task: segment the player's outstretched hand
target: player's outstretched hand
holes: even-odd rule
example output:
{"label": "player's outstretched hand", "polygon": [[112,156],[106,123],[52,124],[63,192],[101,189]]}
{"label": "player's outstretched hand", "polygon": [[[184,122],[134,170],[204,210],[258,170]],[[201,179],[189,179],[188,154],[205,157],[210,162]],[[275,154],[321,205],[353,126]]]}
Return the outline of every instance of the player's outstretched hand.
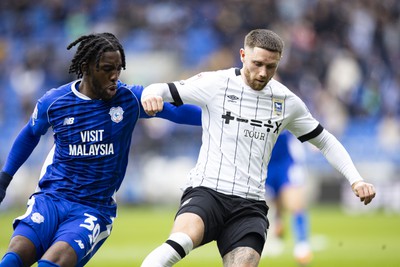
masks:
{"label": "player's outstretched hand", "polygon": [[365,205],[369,204],[372,200],[375,197],[376,193],[375,189],[373,185],[365,182],[363,181],[359,181],[352,184],[352,189],[356,196],[359,197],[361,202],[364,202]]}
{"label": "player's outstretched hand", "polygon": [[141,100],[142,104],[142,105],[146,113],[150,116],[155,116],[157,112],[159,112],[163,110],[163,100],[161,96],[151,95],[142,96]]}
{"label": "player's outstretched hand", "polygon": [[13,177],[5,172],[1,171],[0,174],[0,203],[2,202],[5,196],[6,192],[6,190]]}

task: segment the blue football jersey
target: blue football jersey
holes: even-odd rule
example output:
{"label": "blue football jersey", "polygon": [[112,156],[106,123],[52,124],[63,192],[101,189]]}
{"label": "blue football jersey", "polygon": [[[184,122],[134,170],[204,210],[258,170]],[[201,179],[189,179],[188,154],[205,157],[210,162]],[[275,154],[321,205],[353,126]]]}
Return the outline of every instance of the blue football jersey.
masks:
{"label": "blue football jersey", "polygon": [[[55,142],[52,155],[47,160],[38,184],[38,191],[47,194],[52,194],[96,208],[111,216],[116,216],[116,204],[113,197],[115,192],[119,189],[126,171],[133,129],[138,119],[150,117],[143,110],[140,100],[143,86],[127,86],[119,81],[116,95],[110,100],[106,101],[90,99],[78,91],[80,80],[78,80],[47,92],[43,97],[39,99],[34,112],[30,120],[30,126],[34,135],[44,135],[50,126],[54,133]],[[157,115],[163,118],[163,112],[167,114],[174,106],[168,103],[164,105],[164,111]]]}

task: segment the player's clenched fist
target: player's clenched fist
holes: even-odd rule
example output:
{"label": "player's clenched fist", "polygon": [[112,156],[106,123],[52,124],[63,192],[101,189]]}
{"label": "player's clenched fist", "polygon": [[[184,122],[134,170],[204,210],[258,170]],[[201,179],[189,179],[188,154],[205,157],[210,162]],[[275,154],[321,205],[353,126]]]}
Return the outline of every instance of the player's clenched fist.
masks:
{"label": "player's clenched fist", "polygon": [[146,113],[151,116],[155,116],[157,112],[159,112],[163,110],[163,100],[161,96],[151,95],[142,96],[141,100],[142,104],[142,105]]}
{"label": "player's clenched fist", "polygon": [[372,200],[375,197],[376,193],[374,186],[372,184],[366,183],[362,181],[357,181],[359,182],[355,182],[352,186],[352,189],[356,196],[360,198],[360,201],[364,202],[365,205],[369,204]]}

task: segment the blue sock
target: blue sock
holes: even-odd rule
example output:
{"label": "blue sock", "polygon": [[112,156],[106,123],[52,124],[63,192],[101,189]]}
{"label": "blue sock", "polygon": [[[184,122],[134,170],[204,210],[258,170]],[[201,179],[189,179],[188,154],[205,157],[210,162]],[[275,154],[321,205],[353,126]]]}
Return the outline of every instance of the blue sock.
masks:
{"label": "blue sock", "polygon": [[9,266],[18,267],[23,267],[23,263],[20,257],[17,253],[11,252],[7,252],[2,259],[0,263],[0,267],[11,267]]}
{"label": "blue sock", "polygon": [[38,263],[38,267],[60,267],[60,266],[47,260],[39,260]]}
{"label": "blue sock", "polygon": [[305,211],[302,212],[299,212],[293,215],[292,220],[292,226],[293,226],[295,242],[297,243],[300,242],[306,242],[308,241],[309,229],[308,217]]}

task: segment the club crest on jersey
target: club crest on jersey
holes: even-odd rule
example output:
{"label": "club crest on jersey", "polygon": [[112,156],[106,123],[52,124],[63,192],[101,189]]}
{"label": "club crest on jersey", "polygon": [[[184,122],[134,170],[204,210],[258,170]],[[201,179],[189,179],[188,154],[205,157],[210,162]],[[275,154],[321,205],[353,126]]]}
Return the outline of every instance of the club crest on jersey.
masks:
{"label": "club crest on jersey", "polygon": [[123,114],[124,112],[122,108],[118,106],[119,107],[113,107],[111,108],[109,113],[113,122],[118,123],[123,120]]}
{"label": "club crest on jersey", "polygon": [[45,218],[40,213],[36,212],[32,214],[31,219],[34,223],[40,224],[44,222]]}
{"label": "club crest on jersey", "polygon": [[282,99],[277,99],[273,98],[273,108],[274,114],[279,116],[282,115],[283,108],[284,102]]}

